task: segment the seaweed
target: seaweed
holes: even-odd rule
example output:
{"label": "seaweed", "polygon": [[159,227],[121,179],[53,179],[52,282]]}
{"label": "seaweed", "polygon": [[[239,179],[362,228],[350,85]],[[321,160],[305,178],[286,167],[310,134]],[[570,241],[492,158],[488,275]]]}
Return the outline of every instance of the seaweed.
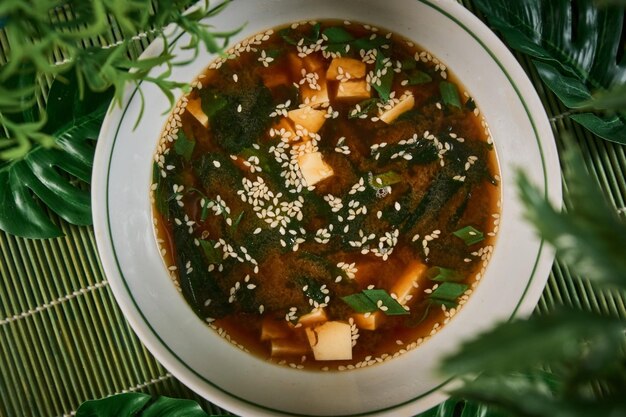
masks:
{"label": "seaweed", "polygon": [[[206,259],[194,245],[186,226],[172,223],[174,241],[176,248],[176,254],[175,258],[180,285],[183,295],[193,307],[197,314],[208,315],[213,318],[222,317],[230,313],[232,307],[227,303],[228,295],[219,286],[215,278],[215,274],[207,273],[208,263]],[[178,218],[184,217],[184,211],[173,199],[169,204],[169,208],[173,217]],[[211,300],[209,306],[204,306],[205,299],[199,299],[200,295]]]}
{"label": "seaweed", "polygon": [[257,142],[269,127],[271,120],[269,116],[274,106],[272,94],[270,90],[261,83],[254,87],[237,91],[230,95],[224,95],[225,104],[212,115],[211,122],[211,127],[216,143],[227,152],[235,154]]}
{"label": "seaweed", "polygon": [[408,165],[422,165],[434,162],[438,159],[438,152],[436,147],[432,141],[425,139],[420,139],[413,143],[398,143],[389,145],[379,150],[378,165],[383,166],[395,160],[398,162],[406,161],[406,159],[397,156],[392,159],[393,156],[403,152],[406,154],[411,155],[411,159],[408,161]]}
{"label": "seaweed", "polygon": [[[221,153],[208,152],[194,162],[193,167],[195,173],[205,188],[209,190],[222,186],[227,186],[233,189],[239,186],[243,177],[243,173],[237,168],[229,157]],[[216,161],[220,168],[215,167]]]}
{"label": "seaweed", "polygon": [[402,227],[402,231],[406,232],[414,227],[423,217],[427,213],[438,213],[441,208],[456,194],[463,184],[462,182],[452,179],[447,170],[440,172],[434,180],[415,210],[411,213]]}

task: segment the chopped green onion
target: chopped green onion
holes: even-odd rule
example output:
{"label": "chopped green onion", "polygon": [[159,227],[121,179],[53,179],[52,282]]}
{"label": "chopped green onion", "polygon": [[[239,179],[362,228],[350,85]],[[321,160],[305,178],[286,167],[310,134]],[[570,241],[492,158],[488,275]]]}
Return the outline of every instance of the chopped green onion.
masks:
{"label": "chopped green onion", "polygon": [[470,246],[484,240],[484,234],[480,231],[471,226],[467,226],[454,232],[453,231],[453,235],[463,240],[467,246]]}
{"label": "chopped green onion", "polygon": [[214,247],[217,242],[210,240],[200,240],[200,245],[202,248],[207,260],[211,264],[218,264],[222,262],[222,252]]}
{"label": "chopped green onion", "polygon": [[[353,45],[356,51],[360,51],[361,49],[367,51],[376,49],[383,45],[391,43],[390,41],[383,36],[378,36],[372,39],[370,36],[365,36],[354,41]],[[380,49],[379,52],[380,55]]]}
{"label": "chopped green onion", "polygon": [[204,204],[202,204],[202,199],[201,202],[201,220],[202,222],[206,221],[207,218],[209,213],[209,201],[205,199],[204,200]]}
{"label": "chopped green onion", "polygon": [[380,310],[386,315],[390,316],[399,315],[406,315],[410,314],[397,300],[393,299],[387,291],[383,289],[371,289],[367,290],[364,290],[360,293],[354,294],[348,296],[342,297],[342,300],[358,313],[363,313],[374,312]]}
{"label": "chopped green onion", "polygon": [[372,289],[370,290],[363,290],[363,294],[373,302],[384,314],[389,316],[398,315],[406,315],[410,314],[399,302],[391,297],[388,292],[382,289]]}
{"label": "chopped green onion", "polygon": [[417,85],[427,83],[432,81],[432,77],[428,74],[424,72],[417,70],[413,71],[409,74],[408,82],[409,80],[408,85]]}
{"label": "chopped green onion", "polygon": [[283,29],[278,32],[281,37],[288,43],[292,45],[297,45],[303,38],[305,43],[310,44],[315,43],[319,38],[321,26],[320,22],[312,26],[309,34],[305,34],[302,38],[297,38],[293,36],[297,34],[292,28],[287,28]]}
{"label": "chopped green onion", "polygon": [[465,291],[470,287],[465,284],[456,283],[452,282],[442,282],[428,297],[442,303],[444,301],[451,302],[455,302],[459,296],[463,295]]}
{"label": "chopped green onion", "polygon": [[219,111],[225,107],[228,103],[227,98],[223,95],[214,91],[207,89],[203,89],[200,94],[201,98],[201,107],[206,116],[210,119]]}
{"label": "chopped green onion", "polygon": [[342,43],[346,43],[354,40],[354,37],[342,27],[330,27],[325,29],[322,33],[327,39],[329,43],[333,44]]}
{"label": "chopped green onion", "polygon": [[433,281],[442,282],[459,282],[464,280],[464,276],[455,270],[436,266],[429,269],[426,274],[427,278]]}
{"label": "chopped green onion", "polygon": [[376,190],[381,189],[394,184],[398,183],[402,181],[402,176],[394,171],[389,171],[384,173],[373,176],[368,180],[370,186]]}
{"label": "chopped green onion", "polygon": [[442,81],[439,86],[440,87],[440,91],[444,104],[456,107],[461,109],[461,104],[459,95],[456,85],[446,81]]}
{"label": "chopped green onion", "polygon": [[401,68],[406,71],[415,69],[417,65],[415,59],[413,58],[407,58],[409,59],[402,60],[401,63]]}
{"label": "chopped green onion", "polygon": [[232,228],[236,230],[236,229],[241,221],[245,213],[246,212],[242,210],[240,214],[237,217],[232,224]]}
{"label": "chopped green onion", "polygon": [[181,156],[188,161],[190,160],[196,143],[195,140],[190,140],[181,129],[178,132],[178,137],[174,144],[174,149],[177,154]]}
{"label": "chopped green onion", "polygon": [[442,299],[435,298],[429,297],[429,300],[431,304],[443,305],[447,308],[449,309],[458,307],[458,303],[455,301],[450,301]]}
{"label": "chopped green onion", "polygon": [[342,297],[342,300],[358,313],[363,313],[372,312],[377,310],[376,304],[369,299],[365,294],[361,293],[357,293],[351,295]]}
{"label": "chopped green onion", "polygon": [[[384,75],[383,75],[375,82],[370,85],[376,90],[381,100],[385,102],[389,101],[393,81],[394,71],[389,68]],[[376,59],[375,72],[382,71],[386,65],[382,62],[387,58],[379,48]]]}
{"label": "chopped green onion", "polygon": [[378,98],[371,98],[363,101],[357,104],[359,105],[360,111],[354,113],[350,112],[348,118],[351,119],[357,118],[364,114],[368,114],[371,110],[376,108],[376,103],[380,101]]}
{"label": "chopped green onion", "polygon": [[346,54],[348,51],[347,47],[348,49],[349,44],[345,43],[333,43],[335,44],[330,44],[326,45],[325,50],[327,52],[337,53],[342,54]]}

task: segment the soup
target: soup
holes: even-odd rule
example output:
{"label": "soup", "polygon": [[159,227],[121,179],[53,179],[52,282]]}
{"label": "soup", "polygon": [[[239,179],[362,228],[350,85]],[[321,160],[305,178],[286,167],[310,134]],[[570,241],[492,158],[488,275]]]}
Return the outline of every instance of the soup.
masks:
{"label": "soup", "polygon": [[500,191],[497,163],[487,125],[473,100],[442,62],[418,46],[397,35],[362,23],[330,21],[302,22],[267,31],[247,39],[210,64],[170,115],[155,156],[154,179],[151,191],[157,240],[171,277],[197,315],[232,344],[272,362],[298,369],[345,370],[381,363],[417,347],[440,330],[459,311],[484,273],[498,228]]}

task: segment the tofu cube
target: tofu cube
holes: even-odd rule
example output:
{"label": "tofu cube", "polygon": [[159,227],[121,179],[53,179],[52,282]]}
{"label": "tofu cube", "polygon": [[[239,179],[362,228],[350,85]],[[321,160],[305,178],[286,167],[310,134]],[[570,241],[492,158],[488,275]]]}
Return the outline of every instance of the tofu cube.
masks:
{"label": "tofu cube", "polygon": [[358,328],[365,330],[376,330],[384,321],[385,317],[383,313],[379,311],[368,313],[356,313],[351,316],[354,320],[354,322]]}
{"label": "tofu cube", "polygon": [[349,80],[351,81],[341,82],[338,84],[336,98],[339,99],[346,99],[363,100],[367,99],[371,97],[371,88],[369,84],[364,80]]}
{"label": "tofu cube", "polygon": [[328,321],[328,317],[324,309],[325,308],[316,308],[309,313],[304,315],[299,318],[298,322],[306,327],[312,327],[324,323]]}
{"label": "tofu cube", "polygon": [[[318,55],[310,54],[303,58],[300,58],[296,53],[290,53],[288,56],[289,65],[291,74],[295,82],[299,82],[299,80],[303,78],[302,69],[304,69],[305,73],[316,72],[323,70],[324,62],[323,58]],[[322,73],[318,75],[322,75]]]}
{"label": "tofu cube", "polygon": [[201,106],[201,102],[200,98],[195,98],[197,99],[189,100],[186,109],[199,123],[205,127],[208,127],[209,120],[207,115],[203,111]]}
{"label": "tofu cube", "polygon": [[389,291],[397,296],[397,301],[404,306],[416,294],[418,287],[418,283],[427,270],[427,266],[418,261],[411,261],[401,276],[397,280]]}
{"label": "tofu cube", "polygon": [[273,69],[265,71],[261,74],[262,79],[265,86],[271,89],[280,85],[290,85],[290,80],[288,74],[283,71],[277,71]]}
{"label": "tofu cube", "polygon": [[347,323],[336,321],[329,321],[313,328],[306,328],[305,330],[309,344],[316,360],[352,360],[352,343],[351,326]]}
{"label": "tofu cube", "polygon": [[325,122],[326,111],[320,110],[316,110],[309,106],[305,106],[288,112],[288,117],[296,126],[300,125],[312,134],[318,132]]}
{"label": "tofu cube", "polygon": [[283,117],[277,122],[272,126],[274,130],[270,132],[270,136],[273,137],[278,136],[286,138],[290,142],[294,142],[300,139],[297,135],[295,130],[292,124],[288,119]]}
{"label": "tofu cube", "polygon": [[304,341],[296,339],[271,339],[271,357],[300,356],[308,354],[310,352],[310,348],[308,344]]}
{"label": "tofu cube", "polygon": [[317,82],[319,89],[312,88],[306,83],[300,86],[300,94],[302,102],[308,105],[313,107],[317,107],[331,102],[330,101],[327,83],[325,79],[319,78]]}
{"label": "tofu cube", "polygon": [[302,59],[305,69],[309,72],[316,72],[324,67],[324,59],[318,54],[310,54],[303,58]]}
{"label": "tofu cube", "polygon": [[261,332],[261,341],[264,341],[276,339],[281,339],[288,338],[292,333],[288,323],[284,320],[277,320],[273,318],[269,317],[265,317],[262,323]]}
{"label": "tofu cube", "polygon": [[380,120],[384,121],[385,123],[390,124],[402,114],[410,110],[414,107],[415,102],[414,98],[412,94],[405,94],[398,100],[400,100],[397,104],[390,109],[382,111],[379,115]]}
{"label": "tofu cube", "polygon": [[315,152],[311,153],[308,153],[298,156],[298,162],[302,176],[306,182],[306,186],[311,186],[334,175],[334,172],[332,168],[322,160],[322,156],[320,152]]}
{"label": "tofu cube", "polygon": [[329,80],[335,80],[344,78],[357,79],[365,77],[366,73],[366,64],[362,61],[351,58],[334,58],[331,62],[326,73],[326,78]]}

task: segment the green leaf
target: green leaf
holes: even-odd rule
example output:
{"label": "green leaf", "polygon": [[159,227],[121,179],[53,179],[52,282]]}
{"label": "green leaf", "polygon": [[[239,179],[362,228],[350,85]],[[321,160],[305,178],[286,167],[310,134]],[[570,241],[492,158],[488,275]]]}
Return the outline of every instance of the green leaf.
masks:
{"label": "green leaf", "polygon": [[131,416],[135,416],[144,408],[151,398],[149,395],[137,393],[125,393],[97,400],[85,401],[77,410],[76,417],[102,417],[109,416],[114,417]]}
{"label": "green leaf", "polygon": [[569,115],[571,119],[580,124],[593,133],[598,136],[609,141],[624,145],[626,144],[626,123],[624,118],[616,115],[610,116],[599,116],[592,113],[582,113],[580,114]]}
{"label": "green leaf", "polygon": [[447,105],[456,107],[461,109],[461,105],[460,98],[456,85],[447,81],[441,81],[439,87],[443,102]]}
{"label": "green leaf", "polygon": [[601,91],[594,94],[591,99],[583,104],[583,108],[587,108],[597,110],[618,110],[624,111],[626,108],[626,83],[616,86],[610,90]]}
{"label": "green leaf", "polygon": [[[91,142],[97,138],[102,121],[107,111],[111,95],[108,93],[92,97],[97,103],[84,104],[93,109],[90,113],[79,112],[79,116],[74,117],[73,110],[66,112],[70,115],[63,118],[69,122],[55,129],[52,134],[56,141],[57,148],[36,147],[21,160],[0,168],[0,229],[8,233],[27,238],[48,238],[62,236],[61,230],[49,218],[42,206],[47,206],[65,220],[76,225],[88,225],[92,223],[89,191],[79,184],[75,184],[75,179],[89,184],[93,161],[94,147]],[[58,105],[63,105],[64,100],[54,101],[54,97],[49,106],[52,111]],[[77,105],[74,110],[81,108]]]}
{"label": "green leaf", "polygon": [[178,133],[178,136],[174,144],[174,149],[177,154],[183,157],[186,161],[190,160],[197,141],[188,138],[181,128]]}
{"label": "green leaf", "polygon": [[626,258],[623,250],[626,246],[626,225],[623,219],[619,217],[615,208],[609,206],[606,199],[588,173],[580,155],[571,150],[563,156],[565,175],[572,204],[567,213],[556,211],[544,198],[543,193],[531,185],[526,177],[520,173],[518,181],[522,198],[527,208],[526,215],[543,237],[557,249],[557,257],[571,268],[576,274],[601,283],[626,288]]}
{"label": "green leaf", "polygon": [[588,88],[585,85],[578,77],[572,77],[561,74],[557,68],[550,64],[536,60],[532,61],[537,69],[539,75],[543,81],[558,97],[567,107],[574,109],[582,107],[592,98]]}
{"label": "green leaf", "polygon": [[479,378],[454,391],[455,395],[485,404],[496,406],[502,410],[506,410],[506,414],[495,414],[499,416],[544,417],[579,417],[602,416],[620,416],[626,414],[626,405],[621,395],[596,398],[590,397],[588,392],[584,394],[575,393],[569,394],[560,387],[554,376],[548,373],[534,370],[532,373],[513,373]]}
{"label": "green leaf", "polygon": [[477,403],[464,400],[457,397],[453,397],[426,411],[414,417],[451,417],[455,416],[464,417],[509,417],[500,412],[496,411],[494,407],[487,406],[486,404]]}
{"label": "green leaf", "polygon": [[149,395],[140,393],[124,393],[97,400],[93,400],[85,402],[79,407],[76,413],[76,417],[211,417],[205,413],[195,401],[190,400],[176,399],[162,396],[154,398]]}
{"label": "green leaf", "polygon": [[[481,372],[500,373],[521,370],[533,369],[537,366],[548,363],[575,361],[587,356],[591,359],[598,359],[593,347],[612,346],[612,350],[602,349],[603,355],[612,359],[620,353],[620,341],[623,336],[624,321],[577,311],[560,311],[543,316],[533,316],[527,320],[518,320],[503,324],[462,345],[458,352],[445,359],[442,368],[448,374],[459,374]],[[603,368],[603,363],[590,361],[590,368]]]}
{"label": "green leaf", "polygon": [[455,411],[459,405],[463,401],[456,398],[451,398],[422,413],[414,417],[450,417],[455,415]]}
{"label": "green leaf", "polygon": [[46,108],[47,120],[44,130],[46,133],[53,134],[58,131],[64,126],[70,125],[77,119],[98,111],[103,103],[110,103],[113,96],[113,91],[109,89],[104,92],[95,92],[88,89],[82,92],[80,91],[78,81],[75,72],[70,72],[57,77],[51,86],[48,95]]}
{"label": "green leaf", "polygon": [[[623,84],[626,77],[626,66],[617,58],[623,49],[621,38],[625,10],[612,7],[599,7],[595,0],[553,0],[549,2],[538,0],[514,2],[507,0],[476,0],[475,4],[487,18],[491,26],[499,30],[510,47],[532,57],[542,79],[551,90],[570,108],[602,108],[602,103],[594,106],[591,91],[610,90]],[[583,115],[581,124],[602,138],[619,143],[624,143],[623,129],[626,118],[616,115],[612,117],[598,116],[603,122]],[[573,120],[582,119],[576,115]]]}

